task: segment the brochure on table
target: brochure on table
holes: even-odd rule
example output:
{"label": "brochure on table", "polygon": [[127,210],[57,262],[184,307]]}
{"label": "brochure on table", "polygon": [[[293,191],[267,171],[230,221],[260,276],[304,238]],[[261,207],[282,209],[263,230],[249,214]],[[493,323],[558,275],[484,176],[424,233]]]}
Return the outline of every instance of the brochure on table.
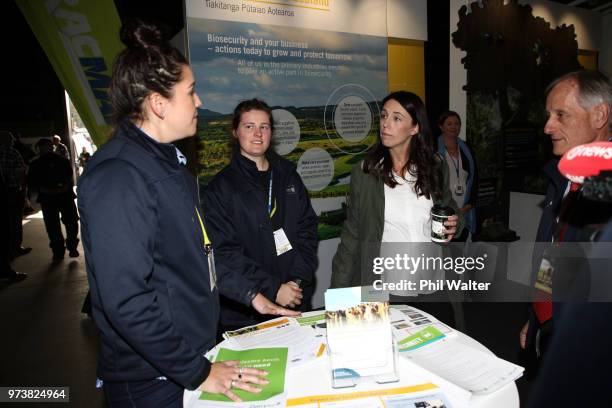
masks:
{"label": "brochure on table", "polygon": [[428,383],[409,386],[397,386],[390,388],[381,389],[381,388],[364,391],[355,391],[330,394],[314,395],[306,397],[288,399],[286,403],[286,407],[319,408],[408,408],[435,407],[453,408],[454,406],[435,384]]}
{"label": "brochure on table", "polygon": [[473,394],[488,394],[497,390],[521,377],[524,368],[499,358],[494,355],[476,349],[456,341],[443,339],[431,344],[400,353],[404,357],[434,374],[449,381],[467,391]]}
{"label": "brochure on table", "polygon": [[431,315],[413,307],[405,305],[392,305],[390,309],[390,316],[393,333],[397,341],[399,341],[407,337],[411,336],[427,327],[432,327],[443,334],[446,337],[454,337],[457,335],[456,331],[440,321]]}
{"label": "brochure on table", "polygon": [[311,361],[321,355],[323,350],[321,350],[324,340],[321,334],[316,332],[313,328],[308,325],[301,325],[296,319],[288,318],[278,318],[256,325],[247,327],[237,330],[224,333],[224,338],[226,338],[226,346],[233,349],[242,350],[252,349],[262,347],[289,347],[288,367],[294,367]]}
{"label": "brochure on table", "polygon": [[[268,372],[266,378],[270,383],[266,385],[260,386],[263,390],[259,393],[250,393],[237,388],[231,390],[243,400],[243,406],[269,407],[281,406],[285,399],[285,381],[288,351],[285,346],[284,348],[261,348],[237,351],[224,348],[220,349],[215,359],[216,362],[223,361],[237,360],[240,361],[240,366],[260,369]],[[203,392],[199,395],[200,405],[209,407],[214,406],[226,407],[234,404],[228,397],[222,394],[215,394]]]}
{"label": "brochure on table", "polygon": [[[387,310],[390,328],[386,332],[392,331],[400,361],[393,359],[400,382],[380,384],[375,381],[349,381],[355,388],[330,388],[333,383],[332,354],[327,351],[328,311],[305,312],[300,318],[278,318],[261,324],[225,334],[226,340],[222,347],[238,350],[277,347],[288,347],[287,368],[290,373],[285,383],[287,392],[258,402],[247,402],[231,406],[269,408],[284,406],[356,407],[375,406],[383,401],[386,407],[427,406],[424,402],[442,400],[446,407],[462,408],[468,406],[472,394],[489,394],[512,382],[522,375],[523,368],[502,360],[487,352],[465,344],[465,336],[442,323],[432,316],[418,309],[404,305],[393,305],[389,308],[381,307],[379,311]],[[372,360],[360,356],[365,350],[374,348],[358,330],[351,332],[359,342],[357,363],[376,361],[376,357],[389,362],[389,356],[385,353],[376,353]],[[228,407],[228,402],[197,399],[201,393],[185,392],[185,407]],[[356,301],[360,288],[354,288],[348,296],[333,296],[330,300],[335,298]],[[351,320],[361,314],[370,316],[373,310],[360,308],[349,313]],[[350,306],[336,302],[334,311],[344,310],[344,318]],[[207,357],[213,361],[219,349],[215,348]],[[346,340],[347,334],[343,327],[344,341],[340,335],[340,344]],[[419,389],[428,383],[435,388]]]}
{"label": "brochure on table", "polygon": [[361,288],[350,288],[330,289],[325,292],[327,343],[332,382],[332,387],[336,388],[351,387],[362,381],[381,383],[386,383],[398,381],[397,364],[397,356],[390,323],[388,302],[361,302]]}
{"label": "brochure on table", "polygon": [[[465,345],[457,339],[458,333],[435,318],[417,309],[404,305],[392,306],[391,315],[394,334],[401,357],[406,358],[440,378],[452,383],[473,394],[487,394],[497,390],[521,377],[524,369],[517,365],[501,359],[490,353]],[[432,382],[438,383],[433,377]]]}
{"label": "brochure on table", "polygon": [[397,366],[399,374],[399,382],[380,384],[373,382],[359,382],[354,388],[330,388],[331,376],[328,359],[319,359],[307,368],[308,370],[300,369],[292,371],[288,384],[287,406],[311,407],[328,406],[364,407],[379,406],[381,397],[384,401],[401,397],[407,400],[433,394],[444,395],[453,408],[467,408],[471,394],[466,391],[435,376],[406,359],[399,359]]}

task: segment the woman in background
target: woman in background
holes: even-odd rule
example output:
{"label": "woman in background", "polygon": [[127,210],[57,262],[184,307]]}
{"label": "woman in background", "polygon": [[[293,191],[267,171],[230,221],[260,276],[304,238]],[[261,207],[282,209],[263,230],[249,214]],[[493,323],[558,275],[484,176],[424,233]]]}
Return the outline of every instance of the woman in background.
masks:
{"label": "woman in background", "polygon": [[[331,287],[358,286],[371,283],[360,281],[360,274],[372,271],[372,263],[362,264],[362,260],[380,256],[387,248],[380,243],[406,242],[415,243],[429,243],[431,238],[429,226],[431,209],[435,205],[449,206],[457,212],[457,208],[448,189],[448,173],[439,156],[435,153],[426,111],[421,99],[413,93],[399,90],[384,98],[380,119],[380,131],[378,143],[361,164],[354,167],[351,174],[350,192],[347,217],[341,235],[341,240],[333,260]],[[422,303],[418,307],[430,312],[443,321],[454,321],[453,312],[448,304]],[[452,215],[444,223],[448,240],[463,228],[463,216]],[[422,300],[434,291],[416,290],[410,294]],[[361,253],[364,247],[371,248],[371,253],[364,257]],[[428,279],[435,280],[436,276],[430,275]]]}
{"label": "woman in background", "polygon": [[[213,258],[201,218],[195,177],[185,168],[186,159],[172,143],[195,134],[200,100],[195,92],[194,76],[185,58],[178,50],[167,43],[156,25],[137,22],[122,27],[120,35],[127,48],[120,53],[114,65],[109,92],[116,121],[115,135],[91,158],[79,183],[79,206],[93,317],[101,333],[97,375],[103,384],[108,405],[112,407],[182,407],[183,389],[221,393],[238,402],[234,388],[256,393],[267,383],[265,371],[252,368],[238,368],[238,361],[210,363],[204,355],[215,345],[219,305]],[[251,300],[256,309],[267,314],[295,314],[270,303],[260,294],[254,294]]]}
{"label": "woman in background", "polygon": [[474,204],[477,196],[478,176],[475,157],[470,149],[465,142],[458,137],[461,129],[461,120],[458,114],[453,111],[446,111],[438,119],[438,124],[441,134],[438,138],[438,151],[441,157],[443,157],[449,171],[449,186],[453,199],[458,206],[461,212],[465,217],[466,227],[462,233],[454,239],[456,241],[466,241],[470,233],[474,234],[476,231],[476,217]]}
{"label": "woman in background", "polygon": [[[294,164],[276,154],[271,147],[273,121],[271,109],[263,100],[251,99],[239,103],[234,110],[232,125],[233,152],[230,164],[219,172],[205,190],[204,201],[207,222],[217,258],[223,266],[218,269],[221,292],[221,330],[230,330],[259,322],[261,318],[249,306],[248,294],[260,292],[281,306],[302,310],[310,310],[310,301],[313,291],[314,275],[317,265],[317,217],[311,205],[306,188],[297,172]],[[248,295],[241,303],[232,299],[232,293],[224,291],[224,287]]]}

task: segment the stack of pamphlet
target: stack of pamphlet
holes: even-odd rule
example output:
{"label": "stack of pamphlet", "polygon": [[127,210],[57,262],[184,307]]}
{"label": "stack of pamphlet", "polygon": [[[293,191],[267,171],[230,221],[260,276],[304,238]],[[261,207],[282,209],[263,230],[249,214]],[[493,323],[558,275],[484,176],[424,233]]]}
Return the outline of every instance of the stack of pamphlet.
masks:
{"label": "stack of pamphlet", "polygon": [[333,388],[353,386],[364,380],[381,383],[398,381],[396,354],[390,323],[388,302],[361,302],[361,288],[328,289],[325,294],[327,336],[328,352],[330,360],[332,383]]}
{"label": "stack of pamphlet", "polygon": [[225,345],[233,349],[243,350],[252,349],[260,347],[288,347],[289,351],[288,356],[288,367],[294,367],[312,361],[320,355],[322,342],[321,336],[318,336],[316,330],[308,325],[302,325],[296,319],[283,317],[278,318],[252,326],[245,327],[238,330],[225,332],[223,335],[226,340]]}
{"label": "stack of pamphlet", "polygon": [[[394,336],[401,356],[436,376],[457,386],[472,394],[487,394],[493,392],[514,381],[522,375],[523,371],[522,367],[501,359],[486,351],[472,347],[459,340],[457,332],[432,316],[418,309],[404,305],[394,305],[391,309],[391,317]],[[442,385],[433,377],[429,377],[433,382]]]}

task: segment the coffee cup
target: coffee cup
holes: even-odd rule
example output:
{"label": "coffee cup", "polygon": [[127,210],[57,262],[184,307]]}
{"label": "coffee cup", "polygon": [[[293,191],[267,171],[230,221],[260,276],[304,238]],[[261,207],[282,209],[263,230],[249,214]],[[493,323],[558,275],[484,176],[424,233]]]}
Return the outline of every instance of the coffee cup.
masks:
{"label": "coffee cup", "polygon": [[444,223],[447,219],[455,214],[454,210],[452,208],[438,205],[434,205],[431,210],[431,241],[436,242],[443,242],[447,241],[448,237],[445,233],[445,228]]}

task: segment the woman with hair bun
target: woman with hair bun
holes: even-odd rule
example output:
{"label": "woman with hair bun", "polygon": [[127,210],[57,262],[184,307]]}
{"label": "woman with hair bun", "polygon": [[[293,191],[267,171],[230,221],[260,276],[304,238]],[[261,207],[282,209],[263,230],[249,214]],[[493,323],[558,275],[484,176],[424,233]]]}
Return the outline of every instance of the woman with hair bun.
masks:
{"label": "woman with hair bun", "polygon": [[[186,159],[172,143],[195,134],[197,122],[197,108],[202,104],[195,90],[194,76],[184,56],[175,48],[168,44],[157,26],[137,21],[121,27],[121,40],[128,46],[118,56],[113,69],[110,91],[115,123],[115,134],[90,160],[78,187],[83,244],[91,293],[92,315],[101,333],[100,342],[98,375],[103,384],[108,405],[114,407],[181,407],[184,389],[221,393],[235,401],[240,401],[233,388],[258,393],[267,382],[264,371],[240,366],[238,361],[210,363],[204,356],[215,344],[219,307],[214,258],[199,203],[195,178],[185,168]],[[296,314],[272,303],[260,294],[248,296],[254,309],[266,314]]]}

